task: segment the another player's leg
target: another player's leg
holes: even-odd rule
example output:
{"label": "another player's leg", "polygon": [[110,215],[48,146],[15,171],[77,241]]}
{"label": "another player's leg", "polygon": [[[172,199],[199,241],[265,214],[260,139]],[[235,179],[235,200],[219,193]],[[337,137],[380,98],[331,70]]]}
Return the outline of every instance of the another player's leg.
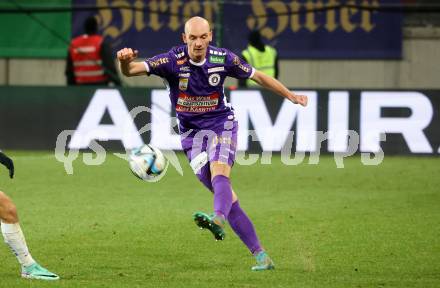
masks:
{"label": "another player's leg", "polygon": [[27,246],[24,236],[18,221],[17,211],[13,202],[4,193],[0,191],[0,209],[1,229],[5,242],[11,249],[21,266],[22,271],[20,275],[24,278],[47,280],[58,280],[59,276],[49,271],[38,264],[32,257]]}

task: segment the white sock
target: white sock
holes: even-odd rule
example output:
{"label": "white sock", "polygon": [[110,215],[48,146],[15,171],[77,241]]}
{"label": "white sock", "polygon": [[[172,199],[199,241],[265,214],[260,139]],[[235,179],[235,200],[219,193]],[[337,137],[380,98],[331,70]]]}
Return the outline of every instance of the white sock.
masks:
{"label": "white sock", "polygon": [[12,224],[8,224],[1,221],[1,229],[4,239],[5,243],[9,246],[17,258],[19,263],[23,266],[27,267],[35,263],[35,261],[32,257],[29,251],[26,243],[25,238],[21,229],[19,223]]}

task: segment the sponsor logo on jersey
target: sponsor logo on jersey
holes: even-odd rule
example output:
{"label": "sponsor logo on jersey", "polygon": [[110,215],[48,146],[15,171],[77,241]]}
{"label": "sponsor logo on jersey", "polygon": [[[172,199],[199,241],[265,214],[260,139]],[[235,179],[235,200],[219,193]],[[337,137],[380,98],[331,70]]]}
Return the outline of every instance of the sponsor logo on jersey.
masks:
{"label": "sponsor logo on jersey", "polygon": [[179,112],[202,113],[211,111],[215,110],[218,105],[219,101],[219,93],[215,93],[205,96],[191,96],[181,92],[178,96],[176,107],[176,111]]}
{"label": "sponsor logo on jersey", "polygon": [[225,67],[223,66],[219,66],[221,67],[216,67],[210,68],[208,69],[208,73],[219,72],[226,70],[225,69]]}
{"label": "sponsor logo on jersey", "polygon": [[220,56],[210,55],[209,57],[209,61],[210,63],[219,64],[224,64],[225,62],[225,56]]}
{"label": "sponsor logo on jersey", "polygon": [[190,73],[179,73],[179,77],[188,78],[190,77]]}
{"label": "sponsor logo on jersey", "polygon": [[228,53],[224,52],[223,52],[212,50],[208,51],[211,53],[209,54],[224,56]]}
{"label": "sponsor logo on jersey", "polygon": [[212,74],[208,77],[208,81],[211,86],[217,86],[220,82],[221,78],[219,74],[215,73],[213,74]]}
{"label": "sponsor logo on jersey", "polygon": [[249,73],[250,69],[250,68],[243,65],[244,64],[239,64],[238,67],[244,71],[244,72]]}
{"label": "sponsor logo on jersey", "polygon": [[180,78],[179,81],[179,90],[186,91],[188,87],[188,85],[189,79],[187,78]]}
{"label": "sponsor logo on jersey", "polygon": [[190,71],[190,67],[188,66],[182,66],[184,67],[180,67],[179,70],[182,71],[186,71],[184,72]]}
{"label": "sponsor logo on jersey", "polygon": [[147,61],[149,66],[153,68],[155,68],[163,64],[165,64],[169,62],[169,58],[165,57],[161,58],[155,60],[149,59]]}
{"label": "sponsor logo on jersey", "polygon": [[178,60],[177,61],[177,65],[182,65],[187,62],[187,58],[185,56],[185,58]]}

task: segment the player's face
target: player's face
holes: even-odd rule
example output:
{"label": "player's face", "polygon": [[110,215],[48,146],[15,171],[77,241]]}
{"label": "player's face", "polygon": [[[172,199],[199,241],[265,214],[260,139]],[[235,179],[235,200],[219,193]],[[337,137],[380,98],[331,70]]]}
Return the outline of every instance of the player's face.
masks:
{"label": "player's face", "polygon": [[194,24],[188,32],[183,34],[183,40],[187,45],[190,58],[194,61],[198,62],[202,61],[205,57],[208,45],[212,39],[212,33],[209,28],[209,26],[203,25],[198,26]]}

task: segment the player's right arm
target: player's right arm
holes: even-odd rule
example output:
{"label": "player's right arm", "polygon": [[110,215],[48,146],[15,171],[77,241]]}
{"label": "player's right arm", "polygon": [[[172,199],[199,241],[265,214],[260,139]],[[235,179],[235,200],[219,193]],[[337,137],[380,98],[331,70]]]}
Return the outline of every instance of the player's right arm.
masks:
{"label": "player's right arm", "polygon": [[147,75],[147,69],[143,61],[139,62],[133,61],[137,58],[138,54],[138,50],[134,50],[130,48],[123,48],[117,52],[117,57],[119,61],[119,66],[122,73],[124,75],[128,77],[134,76]]}

